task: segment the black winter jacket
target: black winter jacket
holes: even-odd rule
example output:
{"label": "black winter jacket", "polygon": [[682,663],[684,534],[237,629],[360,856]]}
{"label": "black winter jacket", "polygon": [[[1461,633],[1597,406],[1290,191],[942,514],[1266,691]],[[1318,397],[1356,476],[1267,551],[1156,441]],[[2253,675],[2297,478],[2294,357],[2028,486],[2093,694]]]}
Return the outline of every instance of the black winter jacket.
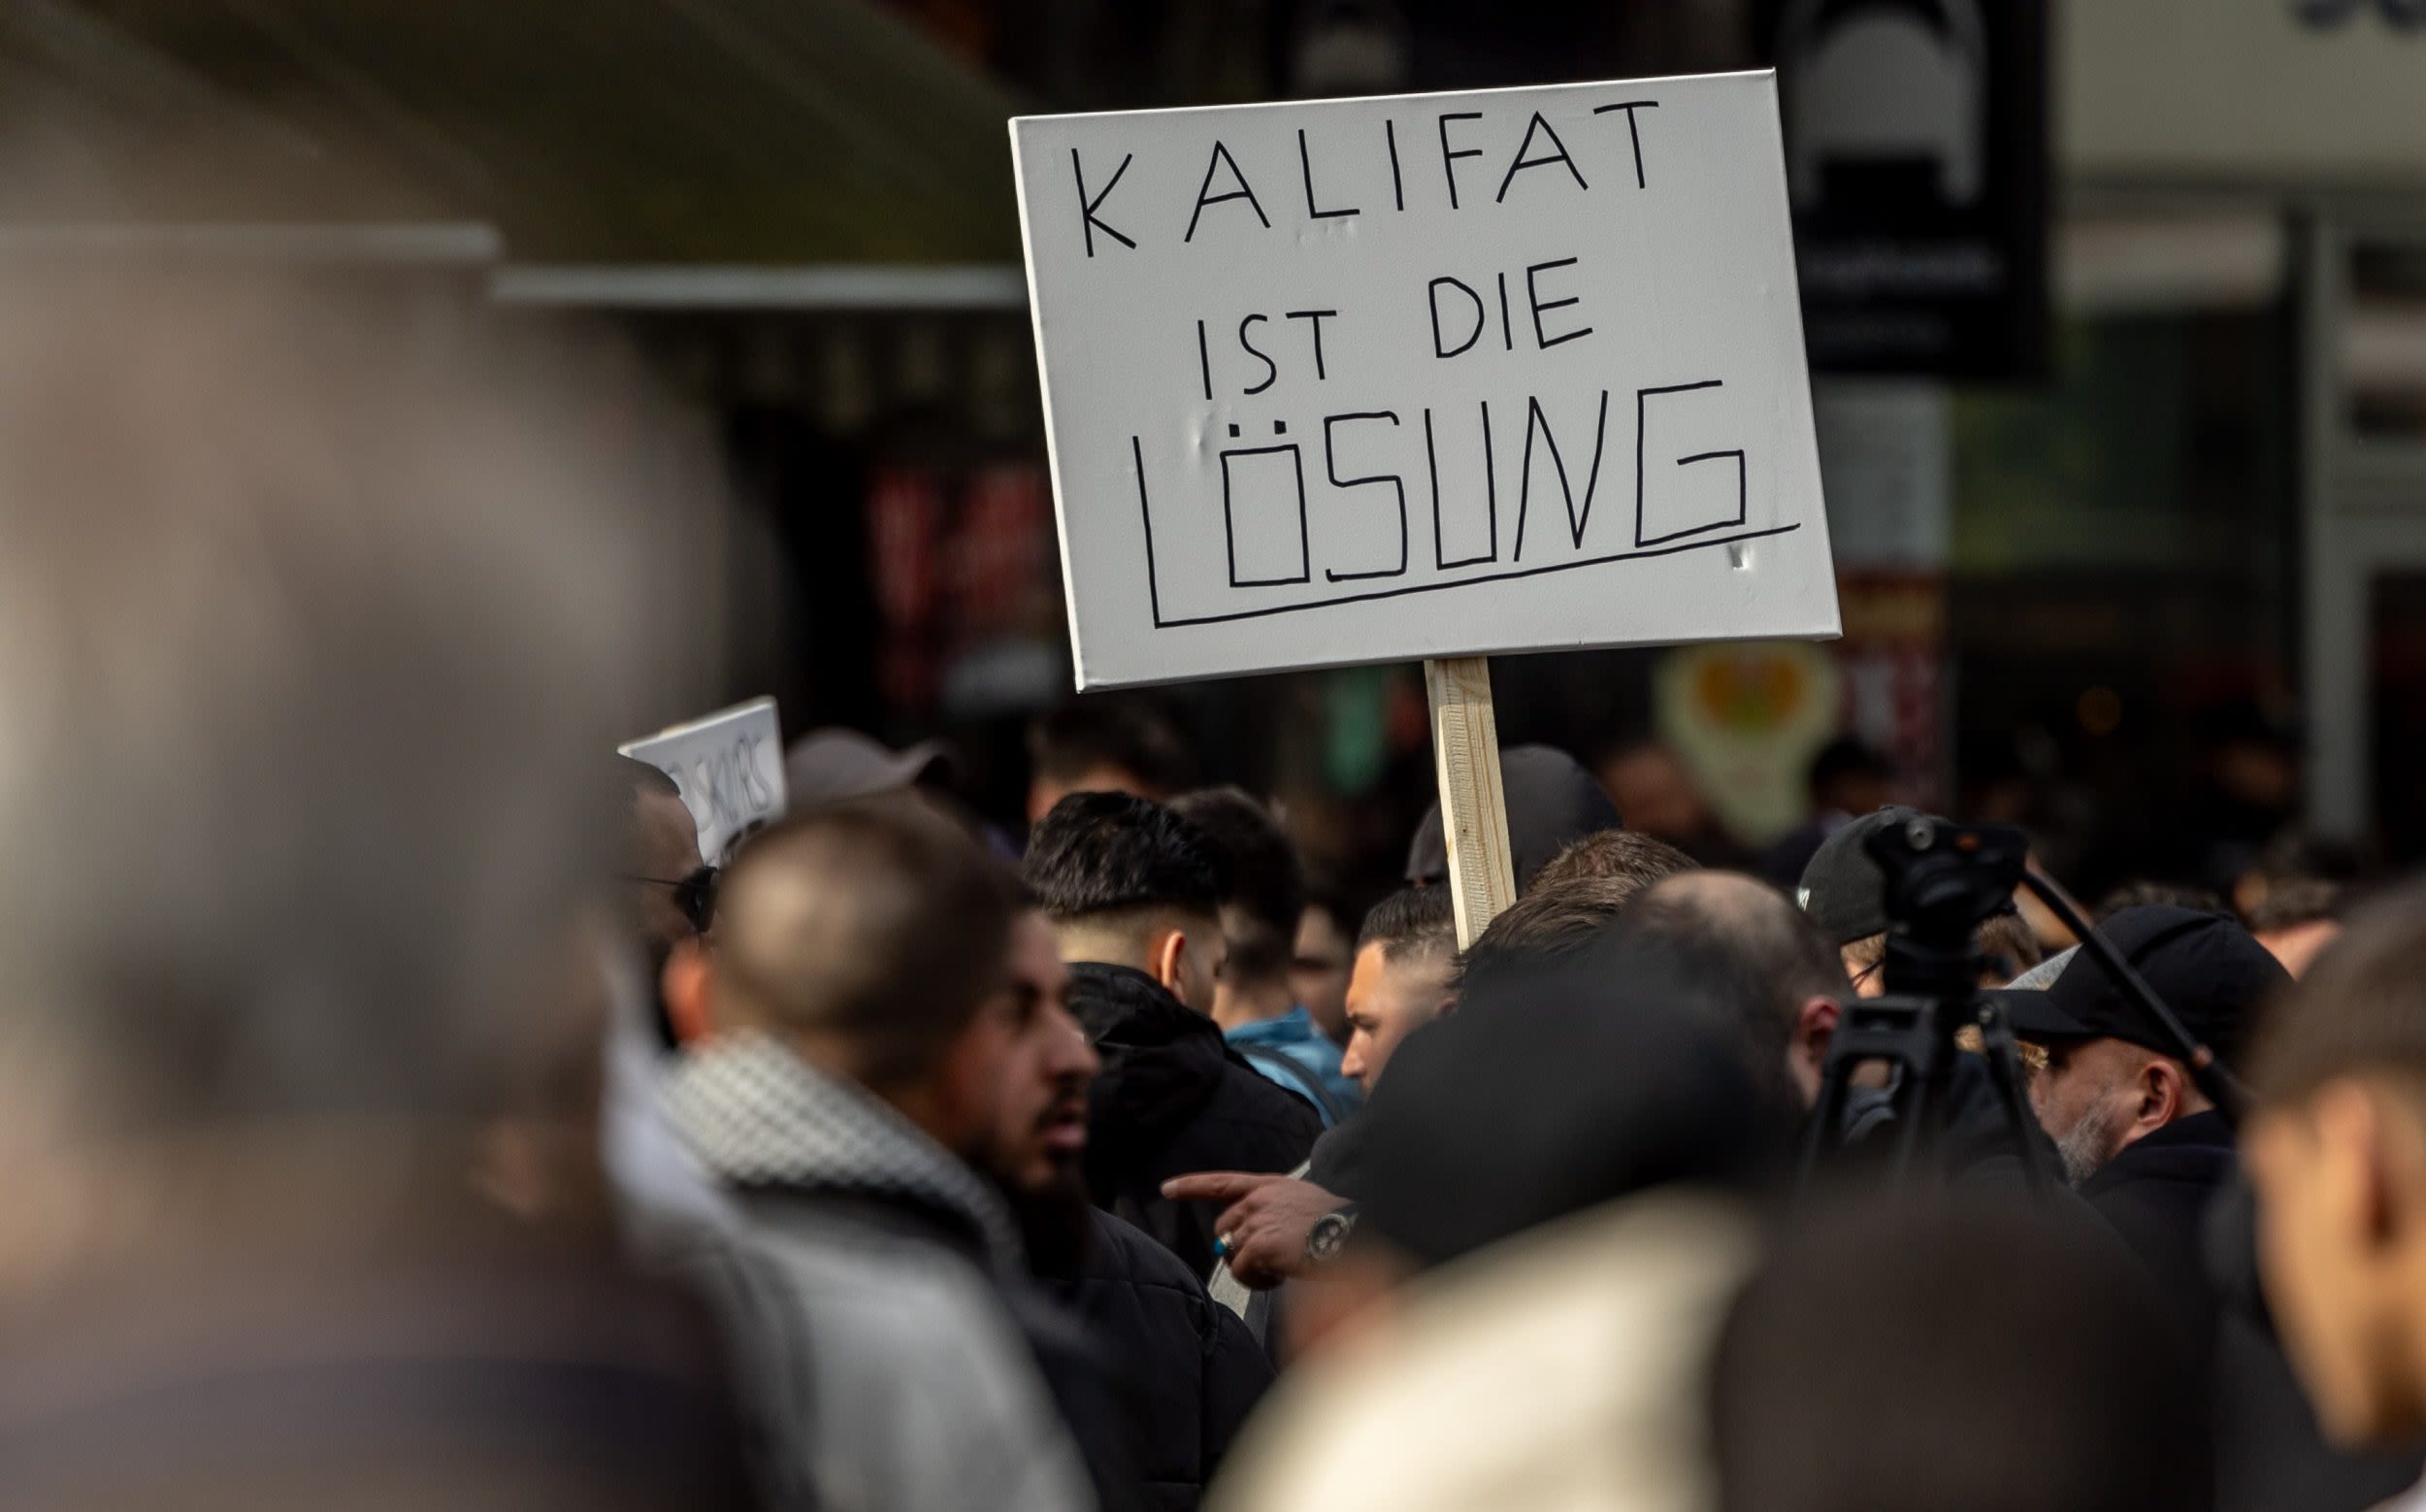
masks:
{"label": "black winter jacket", "polygon": [[1228,1045],[1213,1021],[1187,1008],[1143,972],[1096,962],[1071,966],[1071,1006],[1102,1061],[1090,1097],[1086,1170],[1096,1204],[1138,1227],[1174,1254],[1199,1279],[1212,1270],[1215,1203],[1167,1201],[1160,1185],[1172,1176],[1209,1170],[1288,1172],[1303,1161],[1322,1130],[1319,1115],[1307,1101],[1265,1078]]}
{"label": "black winter jacket", "polygon": [[2082,1197],[2116,1231],[2156,1278],[2165,1294],[2193,1318],[2212,1318],[2217,1300],[2206,1261],[2206,1221],[2210,1204],[2237,1168],[2233,1131],[2222,1113],[2211,1110],[2177,1120],[2125,1147],[2079,1188]]}
{"label": "black winter jacket", "polygon": [[1134,1227],[1098,1208],[1087,1256],[1075,1276],[1040,1278],[1061,1303],[1079,1319],[1100,1360],[1107,1364],[1132,1417],[1138,1472],[1151,1506],[1185,1512],[1196,1507],[1239,1428],[1273,1378],[1273,1367],[1241,1320],[1217,1302],[1174,1256]]}

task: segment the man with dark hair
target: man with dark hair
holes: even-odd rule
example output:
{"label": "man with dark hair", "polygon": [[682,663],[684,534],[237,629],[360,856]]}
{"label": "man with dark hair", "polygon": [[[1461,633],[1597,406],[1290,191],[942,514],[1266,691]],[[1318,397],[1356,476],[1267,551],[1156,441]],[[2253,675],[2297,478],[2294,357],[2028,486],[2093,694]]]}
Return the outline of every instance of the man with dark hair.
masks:
{"label": "man with dark hair", "polygon": [[1839,958],[1818,927],[1768,884],[1740,873],[1694,871],[1660,881],[1633,902],[1616,927],[1615,936],[1679,967],[1678,976],[1706,988],[1708,1001],[1729,1014],[1756,1077],[1786,1090],[1805,1108],[1817,1101],[1826,1051],[1850,990]]}
{"label": "man with dark hair", "polygon": [[1225,970],[1216,984],[1213,1016],[1229,1042],[1265,1076],[1314,1105],[1328,1129],[1352,1112],[1361,1099],[1358,1085],[1340,1073],[1341,1049],[1318,1030],[1308,1009],[1295,1000],[1290,975],[1295,936],[1304,908],[1304,888],[1294,848],[1263,806],[1235,787],[1190,793],[1172,802],[1172,810],[1194,823],[1223,851],[1232,881],[1220,912],[1226,946]]}
{"label": "man with dark hair", "polygon": [[[2061,1156],[2065,1174],[2178,1297],[2201,1303],[2213,1294],[2203,1254],[2203,1227],[2211,1201],[2236,1167],[2232,1126],[2203,1093],[2161,1031],[2086,950],[2075,953],[2044,990],[2001,993],[2016,1036],[2048,1049],[2049,1067],[2030,1081],[2031,1102]],[[2262,1001],[2289,980],[2278,962],[2228,917],[2180,907],[2143,906],[2123,910],[2098,926],[2099,933],[2151,987],[2183,1025],[2229,1065],[2239,1062],[2246,1028]]]}
{"label": "man with dark hair", "polygon": [[[1453,999],[1457,957],[1453,908],[1445,889],[1408,887],[1390,895],[1368,912],[1358,939],[1349,998],[1351,1035],[1343,1066],[1370,1099],[1391,1057],[1410,1034],[1444,1013]],[[1361,1120],[1351,1120],[1322,1137],[1304,1173],[1278,1176],[1232,1170],[1194,1173],[1165,1184],[1165,1194],[1175,1199],[1219,1204],[1214,1226],[1223,1238],[1230,1275],[1242,1286],[1266,1289],[1306,1271],[1320,1253],[1334,1250],[1352,1219],[1348,1199],[1311,1177],[1316,1169],[1354,1163]]]}
{"label": "man with dark hair", "polygon": [[705,1234],[737,1341],[753,1350],[750,1376],[783,1499],[814,1506],[1084,1505],[1087,1474],[1047,1399],[1037,1362],[1004,1304],[1021,1263],[1018,1233],[997,1192],[970,1167],[1004,1155],[1006,1130],[1043,1149],[1084,1138],[1073,1108],[1056,1112],[1052,1068],[1039,1059],[1023,1080],[1009,1074],[1041,1027],[1032,973],[1015,970],[1020,906],[1011,882],[947,819],[900,800],[835,805],[763,832],[739,855],[721,896],[707,997],[711,1036],[689,1053],[668,1095],[676,1128],[731,1197],[738,1221]]}
{"label": "man with dark hair", "polygon": [[1386,898],[1367,913],[1357,942],[1349,1001],[1350,1042],[1342,1067],[1369,1096],[1395,1048],[1410,1033],[1441,1014],[1452,1001],[1457,964],[1455,924],[1450,896],[1441,888],[1405,888]]}
{"label": "man with dark hair", "polygon": [[1225,1042],[1210,1016],[1225,947],[1218,915],[1229,883],[1219,848],[1194,824],[1152,801],[1112,793],[1080,793],[1064,799],[1035,826],[1025,866],[1026,879],[1054,927],[1072,971],[1072,1007],[1104,1063],[1088,1110],[1089,1180],[1097,1201],[1158,1238],[1201,1277],[1218,1258],[1212,1217],[1199,1206],[1166,1200],[1161,1186],[1171,1177],[1201,1170],[1285,1171],[1299,1164],[1322,1128],[1312,1105],[1269,1082]]}
{"label": "man with dark hair", "polygon": [[[1039,1033],[1024,1037],[1008,1068],[1002,1113],[986,1165],[1019,1223],[1030,1269],[1065,1305],[1118,1384],[1123,1410],[1089,1415],[1113,1417],[1133,1432],[1120,1463],[1133,1463],[1135,1486],[1101,1486],[1105,1504],[1182,1509],[1195,1505],[1237,1431],[1273,1377],[1269,1359],[1237,1314],[1212,1303],[1202,1283],[1168,1250],[1124,1220],[1094,1206],[1086,1182],[1083,1136],[1090,1086],[1100,1066],[1069,1009],[1069,975],[1048,920],[1031,909],[1018,924],[1010,966],[1014,983],[1035,999]],[[1067,1341],[1058,1337],[1039,1343],[1051,1381]],[[1032,1309],[1020,1310],[1033,1343],[1041,1331]],[[1042,1103],[1016,1094],[1037,1086],[1050,1092]]]}
{"label": "man with dark hair", "polygon": [[[1820,844],[1794,885],[1797,902],[1837,946],[1853,991],[1861,997],[1878,997],[1885,991],[1883,973],[1889,924],[1885,873],[1866,848],[1869,839],[1885,828],[1929,817],[1911,807],[1887,806],[1844,823]],[[2000,988],[2042,961],[2041,947],[2016,910],[2007,909],[1981,923],[1974,937],[1986,963],[1981,986]]]}
{"label": "man with dark hair", "polygon": [[1027,731],[1032,773],[1028,806],[1030,823],[1034,824],[1063,798],[1077,792],[1118,792],[1163,801],[1191,785],[1195,765],[1177,729],[1158,705],[1139,695],[1098,694],[1071,701],[1036,716]]}

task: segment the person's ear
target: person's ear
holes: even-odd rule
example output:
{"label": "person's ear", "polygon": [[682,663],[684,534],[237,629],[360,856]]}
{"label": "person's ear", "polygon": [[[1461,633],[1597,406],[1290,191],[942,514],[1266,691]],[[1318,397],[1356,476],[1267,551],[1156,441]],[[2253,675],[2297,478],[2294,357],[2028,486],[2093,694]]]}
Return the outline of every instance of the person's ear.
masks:
{"label": "person's ear", "polygon": [[1185,999],[1184,979],[1181,973],[1186,961],[1188,942],[1185,930],[1171,929],[1164,932],[1150,944],[1148,974],[1175,997]]}
{"label": "person's ear", "polygon": [[673,947],[661,970],[660,994],[677,1042],[687,1047],[706,1037],[715,1029],[710,1008],[714,972],[711,955],[704,942],[695,938],[681,941]]}
{"label": "person's ear", "polygon": [[1828,996],[1813,996],[1796,1010],[1787,1051],[1788,1072],[1808,1102],[1818,1101],[1828,1049],[1843,1013],[1841,1002]]}
{"label": "person's ear", "polygon": [[2153,1132],[2180,1117],[2188,1101],[2190,1089],[2186,1069],[2170,1058],[2154,1057],[2145,1064],[2138,1078],[2140,1098],[2135,1124],[2135,1137]]}

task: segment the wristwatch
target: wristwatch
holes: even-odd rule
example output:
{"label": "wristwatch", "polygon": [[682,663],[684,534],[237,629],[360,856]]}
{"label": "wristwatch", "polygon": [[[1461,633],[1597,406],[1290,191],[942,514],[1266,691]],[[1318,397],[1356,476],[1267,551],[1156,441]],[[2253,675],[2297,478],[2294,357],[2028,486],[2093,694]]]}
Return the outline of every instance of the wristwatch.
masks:
{"label": "wristwatch", "polygon": [[1321,1265],[1337,1254],[1356,1225],[1359,1213],[1353,1203],[1324,1215],[1315,1222],[1309,1232],[1305,1246],[1306,1258],[1310,1264]]}

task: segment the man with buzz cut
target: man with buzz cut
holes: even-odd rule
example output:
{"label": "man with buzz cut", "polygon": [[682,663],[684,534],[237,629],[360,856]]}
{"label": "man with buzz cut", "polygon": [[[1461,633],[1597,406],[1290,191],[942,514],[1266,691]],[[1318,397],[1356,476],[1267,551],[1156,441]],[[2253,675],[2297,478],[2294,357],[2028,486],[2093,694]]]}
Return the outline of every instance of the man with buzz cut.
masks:
{"label": "man with buzz cut", "polygon": [[1213,1218],[1201,1205],[1170,1200],[1161,1191],[1168,1178],[1203,1170],[1287,1171],[1302,1162],[1322,1128],[1313,1105],[1262,1076],[1229,1044],[1212,1017],[1225,947],[1220,909],[1229,888],[1220,851],[1197,827],[1160,804],[1119,793],[1078,793],[1062,799],[1033,829],[1025,865],[1026,881],[1055,929],[1071,972],[1071,1006],[1103,1063],[1088,1102],[1087,1171],[1096,1202],[1151,1233],[1202,1277],[1220,1257]]}
{"label": "man with buzz cut", "polygon": [[1021,905],[1013,880],[949,821],[905,800],[829,805],[760,834],[738,857],[719,895],[703,1042],[688,1052],[666,1093],[674,1127],[727,1200],[731,1217],[699,1233],[694,1264],[724,1309],[765,1439],[769,1503],[799,1508],[1083,1507],[1094,1504],[1088,1468],[1050,1396],[1044,1344],[1022,1330],[1020,1233],[984,1168],[1002,1166],[1005,1148],[1076,1141],[1052,1122],[1060,1065],[1035,1053],[1056,1028],[1033,970],[1022,969]]}

